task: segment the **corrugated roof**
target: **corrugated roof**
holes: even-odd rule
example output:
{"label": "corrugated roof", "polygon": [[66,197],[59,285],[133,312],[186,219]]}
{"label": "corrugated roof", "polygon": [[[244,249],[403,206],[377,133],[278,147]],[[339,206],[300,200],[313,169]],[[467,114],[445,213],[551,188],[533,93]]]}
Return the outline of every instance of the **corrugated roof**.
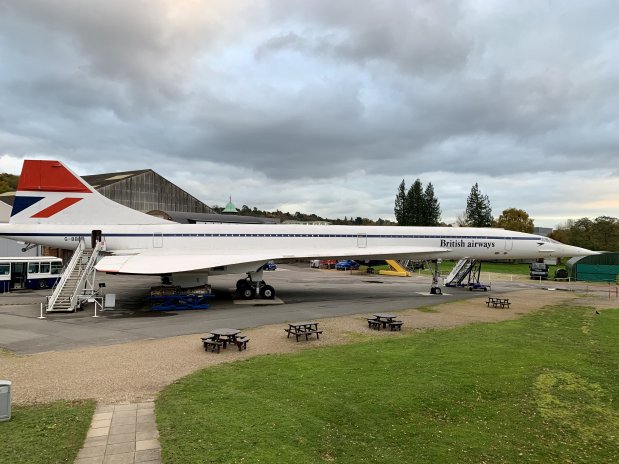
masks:
{"label": "corrugated roof", "polygon": [[138,176],[147,172],[153,172],[149,169],[141,170],[99,174],[86,176],[81,176],[85,181],[93,187],[98,189],[132,177]]}
{"label": "corrugated roof", "polygon": [[210,223],[234,223],[257,224],[275,224],[281,222],[276,218],[270,218],[247,216],[224,214],[198,213],[165,211],[159,210],[154,210],[146,213],[151,215],[183,224]]}
{"label": "corrugated roof", "polygon": [[604,252],[597,255],[591,255],[571,258],[567,263],[568,268],[569,268],[577,264],[583,264],[606,265],[619,265],[619,253],[613,252]]}
{"label": "corrugated roof", "polygon": [[0,201],[1,201],[11,206],[13,205],[14,200],[15,196],[15,192],[6,192],[1,194],[0,195]]}

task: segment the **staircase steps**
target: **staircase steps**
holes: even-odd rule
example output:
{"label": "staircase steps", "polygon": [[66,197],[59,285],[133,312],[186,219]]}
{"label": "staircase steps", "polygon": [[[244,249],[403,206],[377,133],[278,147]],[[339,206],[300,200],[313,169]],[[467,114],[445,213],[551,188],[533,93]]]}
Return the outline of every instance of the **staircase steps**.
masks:
{"label": "staircase steps", "polygon": [[66,267],[62,277],[58,283],[54,288],[52,295],[48,298],[47,312],[64,311],[76,311],[84,300],[95,293],[94,286],[94,279],[96,259],[101,248],[101,244],[99,241],[94,249],[86,249],[83,241],[80,241],[70,261]]}
{"label": "staircase steps", "polygon": [[477,261],[474,259],[461,259],[454,267],[450,273],[445,279],[445,286],[451,287],[464,286],[463,282],[466,277],[470,274],[474,267]]}

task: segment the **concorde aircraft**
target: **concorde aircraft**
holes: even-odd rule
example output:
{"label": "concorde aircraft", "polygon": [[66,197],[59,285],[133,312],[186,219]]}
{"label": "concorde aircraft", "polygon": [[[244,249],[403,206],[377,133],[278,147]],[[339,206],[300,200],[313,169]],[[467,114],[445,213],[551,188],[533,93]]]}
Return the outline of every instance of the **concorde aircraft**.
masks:
{"label": "concorde aircraft", "polygon": [[[264,298],[273,298],[276,291],[262,280],[262,266],[271,260],[355,258],[359,260],[402,259],[428,260],[473,258],[483,260],[582,256],[596,253],[589,250],[566,245],[542,236],[493,228],[412,227],[258,224],[180,224],[154,217],[126,207],[106,198],[58,161],[26,160],[23,166],[9,224],[0,225],[0,236],[24,242],[74,250],[80,241],[100,240],[106,253],[95,266],[98,271],[120,274],[141,274],[166,276],[176,285],[187,287],[206,284],[210,275],[247,273],[247,278],[239,280],[236,286],[243,297],[252,298],[257,294]],[[430,293],[440,293],[436,272]]]}

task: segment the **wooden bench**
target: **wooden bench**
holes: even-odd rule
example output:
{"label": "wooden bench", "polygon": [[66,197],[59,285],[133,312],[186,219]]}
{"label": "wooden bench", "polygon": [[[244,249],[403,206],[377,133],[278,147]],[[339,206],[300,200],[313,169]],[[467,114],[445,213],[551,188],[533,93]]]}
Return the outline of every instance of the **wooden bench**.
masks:
{"label": "wooden bench", "polygon": [[495,308],[499,307],[503,308],[507,307],[508,308],[510,307],[510,303],[509,299],[505,299],[499,298],[489,297],[486,302],[486,303],[489,308],[491,304]]}
{"label": "wooden bench", "polygon": [[396,330],[401,331],[401,326],[402,328],[403,322],[401,321],[395,320],[388,323],[389,326],[391,331],[395,331]]}
{"label": "wooden bench", "polygon": [[369,328],[371,329],[380,330],[381,326],[382,326],[382,322],[376,319],[367,319]]}
{"label": "wooden bench", "polygon": [[247,348],[247,343],[250,339],[244,336],[240,337],[237,337],[235,342],[239,350],[240,351],[241,351]]}
{"label": "wooden bench", "polygon": [[287,328],[289,329],[284,329],[288,334],[287,338],[291,335],[295,336],[297,342],[299,341],[299,337],[305,336],[306,340],[310,339],[309,338],[309,335],[316,334],[317,338],[318,339],[319,339],[319,335],[323,333],[322,331],[318,330],[297,331],[291,328]]}
{"label": "wooden bench", "polygon": [[304,333],[291,328],[290,328],[283,329],[288,333],[287,338],[291,337],[289,336],[291,335],[295,336],[297,341],[298,341],[299,336],[303,334]]}
{"label": "wooden bench", "polygon": [[319,335],[323,333],[322,331],[318,330],[309,330],[311,331],[306,331],[302,333],[302,334],[304,333],[307,341],[309,339],[309,335],[315,334],[317,338],[318,339],[319,339]]}
{"label": "wooden bench", "polygon": [[211,352],[215,352],[219,353],[221,348],[223,345],[223,343],[212,339],[212,338],[208,337],[202,339],[205,351],[209,351],[209,347]]}

